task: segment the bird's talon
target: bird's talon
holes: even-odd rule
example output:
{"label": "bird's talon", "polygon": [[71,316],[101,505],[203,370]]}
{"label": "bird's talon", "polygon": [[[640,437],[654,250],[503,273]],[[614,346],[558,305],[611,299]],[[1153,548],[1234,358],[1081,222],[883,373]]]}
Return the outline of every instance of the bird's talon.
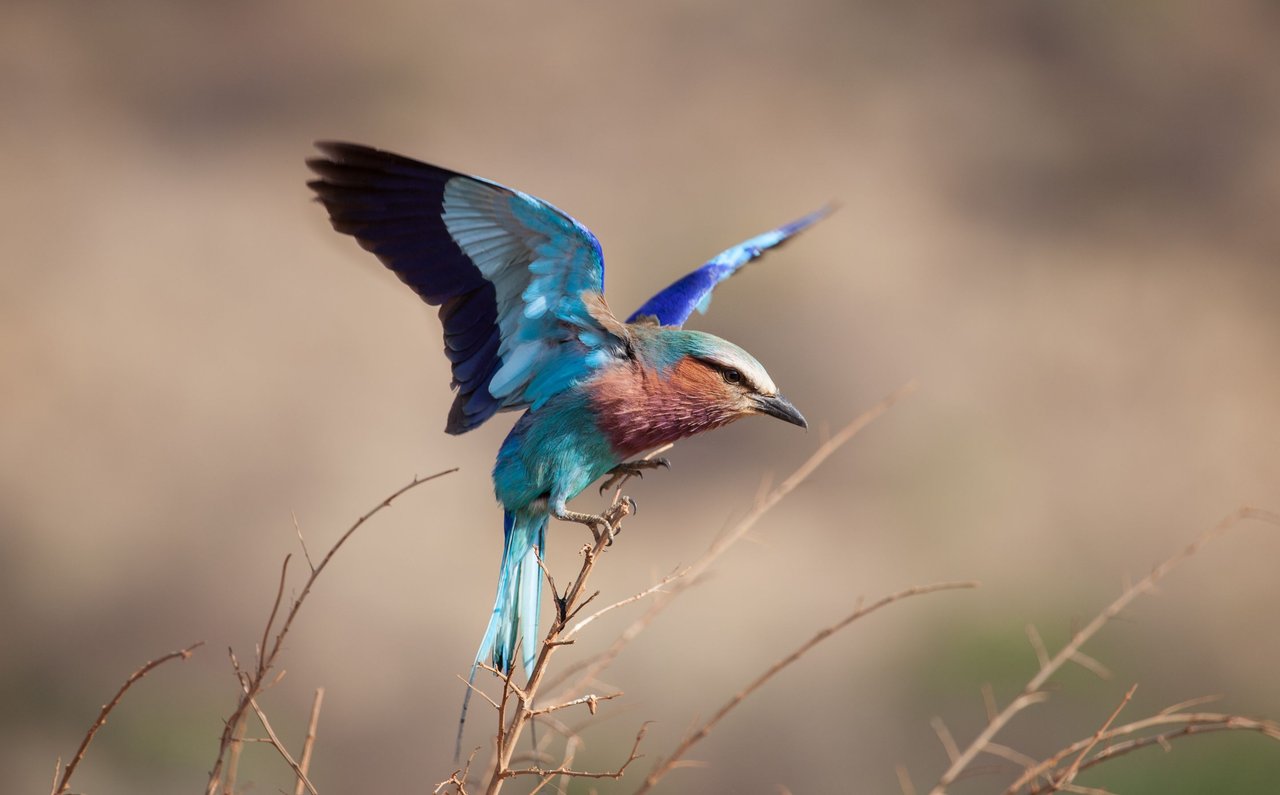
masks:
{"label": "bird's talon", "polygon": [[602,495],[618,486],[625,478],[633,476],[643,479],[643,471],[650,469],[660,468],[671,469],[670,459],[659,457],[651,459],[643,459],[621,463],[609,470],[610,477],[599,487],[599,494]]}

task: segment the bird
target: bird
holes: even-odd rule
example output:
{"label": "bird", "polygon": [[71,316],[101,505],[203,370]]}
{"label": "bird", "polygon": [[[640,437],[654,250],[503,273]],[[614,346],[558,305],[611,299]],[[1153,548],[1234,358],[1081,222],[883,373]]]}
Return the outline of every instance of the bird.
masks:
{"label": "bird", "polygon": [[498,183],[360,144],[322,140],[306,163],[315,176],[307,183],[337,232],[352,236],[430,306],[438,307],[455,395],[444,431],[458,435],[477,428],[498,412],[524,410],[501,445],[492,474],[496,497],[503,510],[503,551],[495,602],[471,669],[471,682],[484,659],[510,678],[518,661],[528,675],[537,654],[542,578],[540,563],[550,518],[589,525],[593,533],[613,531],[604,515],[572,511],[567,503],[598,479],[670,463],[662,459],[631,461],[641,453],[750,415],[767,415],[806,429],[806,418],[780,392],[763,366],[742,347],[711,334],[683,328],[693,312],[706,313],[714,288],[758,257],[830,214],[831,205],[733,246],[654,295],[623,321],[616,318],[604,300],[604,257],[598,240],[586,227],[546,201]]}

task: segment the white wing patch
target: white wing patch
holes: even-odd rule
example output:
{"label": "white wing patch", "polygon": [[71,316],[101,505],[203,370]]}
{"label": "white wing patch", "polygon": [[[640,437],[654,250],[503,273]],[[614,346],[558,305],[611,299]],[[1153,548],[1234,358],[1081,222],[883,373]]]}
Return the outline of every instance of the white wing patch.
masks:
{"label": "white wing patch", "polygon": [[444,185],[441,216],[452,239],[494,287],[500,337],[497,355],[501,363],[487,385],[488,392],[505,406],[540,405],[546,398],[578,380],[603,362],[597,354],[611,337],[584,309],[581,291],[599,291],[602,274],[598,245],[588,231],[551,206],[531,196],[474,179],[456,178]]}

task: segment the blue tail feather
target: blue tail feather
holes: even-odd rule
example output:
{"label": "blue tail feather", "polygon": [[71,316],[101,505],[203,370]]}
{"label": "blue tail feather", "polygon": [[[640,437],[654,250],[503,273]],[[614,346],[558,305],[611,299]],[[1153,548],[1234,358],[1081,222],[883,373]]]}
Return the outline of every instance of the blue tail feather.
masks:
{"label": "blue tail feather", "polygon": [[520,644],[521,662],[527,676],[533,668],[541,639],[538,632],[542,587],[542,574],[539,558],[545,545],[545,535],[548,519],[546,514],[515,513],[508,511],[504,513],[504,547],[496,598],[490,619],[471,669],[462,708],[454,759],[460,756],[461,742],[471,690],[480,662],[489,656],[494,667],[510,675],[515,668],[517,640]]}

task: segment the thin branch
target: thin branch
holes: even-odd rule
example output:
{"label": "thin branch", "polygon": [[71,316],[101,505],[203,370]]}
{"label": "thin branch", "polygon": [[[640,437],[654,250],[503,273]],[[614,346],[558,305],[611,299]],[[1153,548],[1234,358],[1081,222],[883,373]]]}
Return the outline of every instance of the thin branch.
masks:
{"label": "thin branch", "polygon": [[1083,764],[1080,769],[1084,770],[1109,759],[1123,755],[1146,746],[1160,744],[1166,751],[1171,749],[1170,740],[1197,734],[1224,731],[1254,731],[1276,740],[1280,740],[1280,724],[1269,721],[1261,721],[1240,716],[1226,716],[1225,721],[1218,723],[1199,723],[1187,725],[1179,729],[1151,736],[1124,741],[1109,745]]}
{"label": "thin branch", "polygon": [[470,769],[474,758],[479,749],[477,747],[468,757],[464,767],[453,772],[449,778],[439,783],[432,792],[435,795],[440,795],[446,787],[453,785],[455,795],[467,795],[466,785],[465,783],[470,773]]}
{"label": "thin branch", "polygon": [[992,686],[988,683],[984,683],[981,688],[987,719],[990,721],[994,719],[998,713],[998,709]]}
{"label": "thin branch", "polygon": [[1131,700],[1138,686],[1135,682],[1129,689],[1119,704],[1100,728],[1096,731],[1091,740],[1081,751],[1067,771],[1057,780],[1057,786],[1065,787],[1071,784],[1079,772],[1081,764],[1090,751],[1100,742],[1103,736],[1111,726],[1124,708]]}
{"label": "thin branch", "polygon": [[295,785],[294,795],[302,795],[307,782],[305,774],[308,773],[316,738],[319,717],[325,692],[324,687],[316,688],[304,743],[303,750],[299,764],[302,775],[299,776]]}
{"label": "thin branch", "polygon": [[[227,757],[226,772],[223,778],[222,787],[223,795],[236,795],[237,789],[238,765],[245,746],[244,736],[246,732],[248,719],[247,712],[241,712],[231,734],[231,743]],[[243,687],[244,679],[239,679]]]}
{"label": "thin branch", "polygon": [[592,715],[596,714],[599,702],[616,698],[624,694],[620,691],[603,695],[589,694],[570,701],[564,702],[547,707],[538,708],[531,711],[533,716],[539,716],[581,704],[585,704]]}
{"label": "thin branch", "polygon": [[949,759],[953,761],[959,756],[959,750],[953,736],[940,716],[936,716],[929,721]]}
{"label": "thin branch", "polygon": [[1175,567],[1199,551],[1203,545],[1227,532],[1243,520],[1252,519],[1280,526],[1280,514],[1245,506],[1237,510],[1201,534],[1182,550],[1154,568],[1148,575],[1127,588],[1119,596],[1084,627],[1076,632],[1068,643],[1037,672],[1014,700],[995,716],[939,778],[929,795],[944,795],[947,789],[993,738],[1013,717],[1028,706],[1049,697],[1040,689],[1067,661],[1075,657],[1083,645],[1107,623],[1126,608],[1138,596],[1148,592]]}
{"label": "thin branch", "polygon": [[[180,650],[169,653],[147,662],[128,677],[109,702],[102,707],[98,716],[84,736],[74,756],[63,770],[61,779],[53,789],[54,795],[61,795],[68,791],[71,778],[97,733],[106,722],[109,715],[121,701],[124,695],[134,683],[146,676],[151,671],[164,663],[174,659],[188,660],[196,648],[202,646],[204,642],[200,641]],[[57,766],[55,766],[55,778],[57,774]]]}
{"label": "thin branch", "polygon": [[1049,664],[1049,655],[1043,640],[1034,624],[1028,623],[1025,628],[1026,633],[1035,653],[1040,669],[1042,669]]}
{"label": "thin branch", "polygon": [[1037,760],[1008,746],[993,742],[989,742],[984,749],[984,752],[1010,761],[1024,768],[1038,764]]}
{"label": "thin branch", "polygon": [[1081,651],[1077,650],[1069,659],[1104,680],[1110,680],[1113,676],[1110,670],[1099,661]]}
{"label": "thin branch", "polygon": [[271,744],[295,773],[298,778],[312,795],[318,795],[317,790],[309,780],[304,770],[294,759],[282,742],[278,738],[265,713],[255,699],[251,698],[249,703],[267,734]]}
{"label": "thin branch", "polygon": [[[803,482],[829,458],[867,426],[917,389],[916,381],[905,384],[848,423],[834,436],[826,440],[789,476],[776,487],[759,493],[750,511],[735,524],[715,538],[706,551],[676,579],[672,581],[670,591],[658,594],[654,602],[644,614],[625,629],[611,645],[598,655],[568,667],[547,686],[560,689],[561,697],[584,690],[605,669],[612,663],[626,646],[649,626],[680,593],[696,584],[720,557],[744,537],[760,519]],[[578,674],[572,684],[561,686],[573,674]]]}
{"label": "thin branch", "polygon": [[691,578],[696,579],[726,550],[746,535],[765,514],[802,483],[828,459],[862,430],[898,402],[916,391],[918,383],[911,381],[896,390],[850,422],[836,434],[819,446],[811,456],[775,488],[766,493],[738,523],[716,538],[708,552],[691,567]]}
{"label": "thin branch", "polygon": [[[584,598],[586,584],[600,557],[612,542],[611,536],[616,535],[622,520],[631,513],[630,503],[621,496],[621,486],[627,481],[625,476],[620,482],[612,503],[605,516],[611,532],[598,532],[593,543],[584,546],[583,561],[578,575],[558,600],[557,615],[541,644],[540,652],[523,688],[516,686],[511,676],[483,663],[478,666],[499,675],[503,682],[503,695],[499,706],[495,764],[485,795],[497,795],[505,780],[515,775],[524,775],[533,773],[513,771],[510,766],[517,741],[534,714],[532,703],[538,693],[553,653],[567,643],[562,635],[567,628],[567,622],[576,612]],[[516,707],[508,723],[506,706],[514,693]],[[577,771],[543,771],[538,775],[576,775]],[[634,759],[623,764],[623,771]]]}
{"label": "thin branch", "polygon": [[[824,444],[786,480],[756,503],[745,518],[715,540],[709,549],[694,565],[672,577],[667,584],[677,584],[670,591],[656,590],[657,602],[636,624],[632,624],[604,654],[582,666],[570,667],[557,681],[565,681],[570,673],[581,672],[576,683],[560,691],[562,695],[552,701],[570,701],[585,689],[622,648],[677,594],[703,574],[722,553],[743,537],[764,514],[801,483],[824,461],[874,419],[915,389],[915,383],[909,383],[857,418]],[[603,533],[584,548],[583,563],[577,577],[557,599],[557,617],[541,644],[541,649],[523,689],[516,688],[508,677],[503,677],[503,695],[500,708],[513,699],[515,708],[508,718],[505,708],[499,710],[499,724],[493,769],[485,795],[495,795],[511,772],[510,765],[516,742],[533,714],[532,701],[542,690],[553,686],[544,683],[551,654],[567,640],[567,622],[584,607],[585,584],[609,541],[609,533]],[[624,477],[616,485],[608,517],[614,531],[628,512],[628,504],[622,496]],[[570,775],[578,771],[559,771],[553,775]],[[575,627],[575,631],[591,621],[593,616]],[[657,449],[650,456],[663,452]]]}
{"label": "thin branch", "polygon": [[456,677],[465,684],[470,691],[480,696],[492,706],[496,710],[500,709],[500,705],[489,696],[485,692],[463,677],[460,674]]}
{"label": "thin branch", "polygon": [[1076,785],[1066,785],[1063,790],[1078,795],[1117,795],[1114,792],[1099,788],[1093,788]]}
{"label": "thin branch", "polygon": [[[234,780],[228,753],[237,754],[241,744],[235,738],[243,726],[246,713],[252,702],[264,689],[267,675],[274,666],[289,631],[306,598],[319,576],[337,552],[360,527],[402,495],[416,487],[457,471],[455,467],[421,478],[415,476],[409,483],[396,490],[356,520],[329,550],[318,565],[312,565],[310,574],[298,596],[293,599],[289,610],[268,651],[268,640],[282,601],[289,555],[283,564],[276,598],[258,650],[258,659],[252,676],[242,670],[232,654],[233,666],[242,691],[232,715],[225,721],[215,762],[209,774],[205,795],[216,795],[220,784],[228,795]],[[224,777],[224,759],[229,769]]]}
{"label": "thin branch", "polygon": [[687,567],[670,574],[654,585],[636,594],[607,606],[579,621],[563,635],[568,639],[586,626],[608,612],[640,600],[650,595],[661,591],[661,589],[673,581],[683,577],[691,570]]}
{"label": "thin branch", "polygon": [[306,560],[311,571],[314,572],[316,567],[310,555],[305,539],[301,530],[300,524],[295,513],[291,511],[291,516],[300,545],[303,551],[305,560]]}
{"label": "thin branch", "polygon": [[1215,702],[1220,700],[1224,697],[1219,694],[1202,696],[1186,700],[1172,705],[1161,710],[1158,714],[1162,715],[1174,713],[1184,710],[1191,707]]}
{"label": "thin branch", "polygon": [[645,722],[637,733],[628,757],[617,770],[605,772],[578,771],[563,767],[553,769],[533,768],[516,769],[503,771],[503,777],[508,778],[530,775],[544,777],[567,776],[581,778],[604,779],[620,779],[624,774],[626,769],[635,761],[644,757],[637,751],[647,731],[649,723]]}
{"label": "thin branch", "polygon": [[277,592],[267,621],[264,627],[261,641],[257,649],[257,666],[259,678],[265,674],[265,666],[267,661],[266,650],[271,628],[275,621],[283,599],[287,578],[288,569],[292,554],[287,554],[283,560],[279,579]]}
{"label": "thin branch", "polygon": [[748,697],[781,671],[802,657],[814,647],[861,618],[891,604],[910,597],[948,590],[975,588],[979,583],[967,581],[963,582],[945,582],[912,587],[884,597],[868,606],[860,606],[839,622],[823,629],[788,655],[772,665],[767,670],[736,694],[697,730],[683,740],[669,756],[655,767],[637,791],[637,795],[650,791],[695,744],[707,736],[722,719]]}
{"label": "thin branch", "polygon": [[902,795],[916,795],[916,790],[913,783],[910,778],[909,772],[905,765],[900,764],[895,767],[899,785]]}
{"label": "thin branch", "polygon": [[[574,733],[566,742],[564,759],[561,767],[567,768],[571,767],[576,755],[578,749],[582,743],[580,735]],[[563,787],[567,788],[571,780],[571,776],[563,775],[560,778]]]}
{"label": "thin branch", "polygon": [[[1163,744],[1173,738],[1212,731],[1231,730],[1255,731],[1280,742],[1280,723],[1241,716],[1218,713],[1173,713],[1163,712],[1104,732],[1097,738],[1098,742],[1112,743],[1081,764],[1079,769],[1084,770],[1106,759],[1157,743]],[[1096,743],[1093,735],[1069,745],[1036,765],[1027,767],[1019,778],[1005,790],[1005,795],[1014,795],[1037,779],[1050,777],[1051,772],[1067,758]],[[1176,730],[1153,736],[1129,740],[1122,740],[1153,728],[1170,725],[1179,726]],[[1032,787],[1031,793],[1051,792],[1057,790],[1051,779],[1048,790]]]}

